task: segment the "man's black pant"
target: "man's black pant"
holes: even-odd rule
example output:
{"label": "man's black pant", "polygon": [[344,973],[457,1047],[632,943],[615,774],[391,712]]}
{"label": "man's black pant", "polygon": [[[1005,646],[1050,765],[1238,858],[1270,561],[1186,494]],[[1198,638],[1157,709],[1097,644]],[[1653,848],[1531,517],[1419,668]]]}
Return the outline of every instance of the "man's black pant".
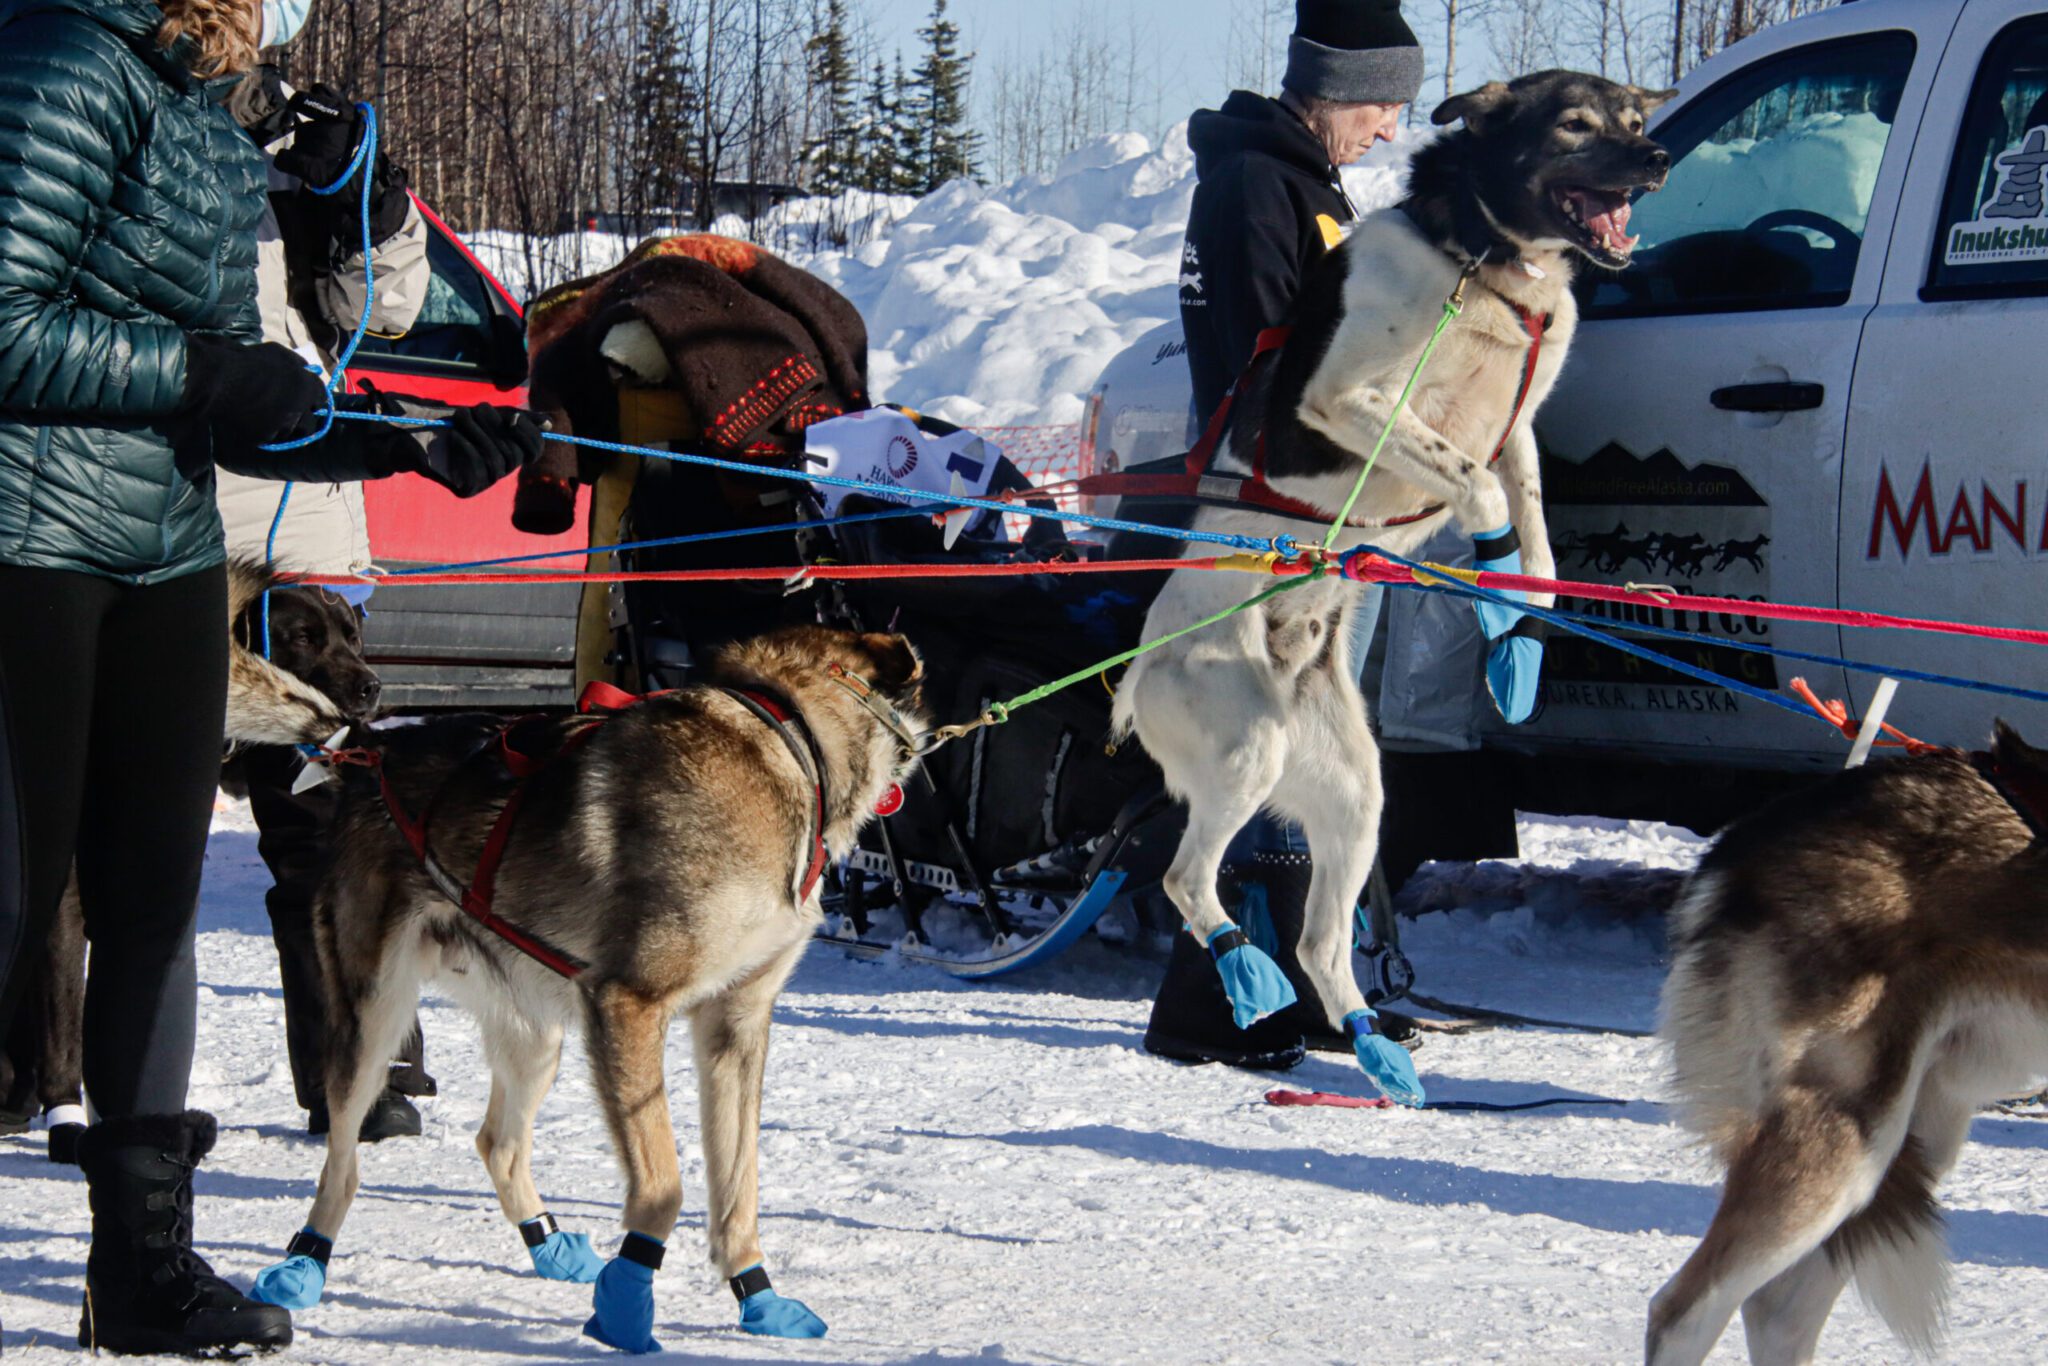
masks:
{"label": "man's black pant", "polygon": [[[239,756],[259,834],[259,850],[275,881],[266,898],[283,984],[288,1055],[298,1103],[310,1112],[324,1107],[325,996],[312,920],[312,905],[325,857],[324,836],[336,806],[336,789],[330,782],[294,795],[290,789],[301,768],[297,754],[288,746],[252,746]],[[433,1095],[436,1084],[423,1068],[423,1042],[417,1022],[389,1073],[388,1085],[404,1094]]]}

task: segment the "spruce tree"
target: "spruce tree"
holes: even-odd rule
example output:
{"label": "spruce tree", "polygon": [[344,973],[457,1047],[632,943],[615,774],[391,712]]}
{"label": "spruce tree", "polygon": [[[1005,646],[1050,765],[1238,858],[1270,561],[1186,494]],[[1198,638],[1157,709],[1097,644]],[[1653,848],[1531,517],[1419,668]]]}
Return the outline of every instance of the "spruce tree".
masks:
{"label": "spruce tree", "polygon": [[928,193],[952,178],[974,178],[980,138],[969,126],[967,99],[973,54],[960,52],[960,28],[946,17],[946,0],[935,0],[930,22],[917,33],[926,46],[912,84],[920,127],[918,148],[923,182],[921,189]]}
{"label": "spruce tree", "polygon": [[693,139],[699,96],[693,65],[674,16],[671,0],[656,0],[644,27],[641,67],[632,84],[635,103],[632,144],[641,172],[633,195],[643,208],[679,209],[694,176]]}
{"label": "spruce tree", "polygon": [[895,136],[895,108],[885,63],[878,55],[874,63],[857,136],[858,188],[878,192],[891,192],[894,187],[896,149]]}
{"label": "spruce tree", "polygon": [[822,100],[823,125],[803,149],[803,166],[812,189],[832,195],[863,181],[861,127],[855,86],[857,79],[848,33],[846,0],[829,0],[824,25],[806,44],[808,78],[813,91]]}
{"label": "spruce tree", "polygon": [[886,186],[894,193],[923,194],[929,191],[926,134],[929,120],[927,92],[907,75],[899,51],[892,78],[891,125],[893,158],[885,173]]}

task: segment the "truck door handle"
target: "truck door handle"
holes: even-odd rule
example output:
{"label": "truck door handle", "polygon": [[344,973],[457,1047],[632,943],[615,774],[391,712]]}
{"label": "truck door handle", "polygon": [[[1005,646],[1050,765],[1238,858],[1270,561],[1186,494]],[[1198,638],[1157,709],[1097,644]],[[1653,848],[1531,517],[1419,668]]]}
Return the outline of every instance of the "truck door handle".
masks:
{"label": "truck door handle", "polygon": [[1824,400],[1824,387],[1819,383],[1786,381],[1742,384],[1715,389],[1709,398],[1713,406],[1726,411],[1762,413],[1781,413],[1819,408]]}

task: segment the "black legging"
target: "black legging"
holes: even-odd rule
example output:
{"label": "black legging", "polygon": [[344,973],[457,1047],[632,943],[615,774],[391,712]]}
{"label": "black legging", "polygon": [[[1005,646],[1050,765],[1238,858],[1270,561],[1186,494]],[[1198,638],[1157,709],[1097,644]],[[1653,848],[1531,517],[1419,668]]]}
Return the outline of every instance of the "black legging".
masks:
{"label": "black legging", "polygon": [[174,1113],[184,1108],[194,1046],[196,986],[193,940],[196,904],[220,762],[227,670],[225,575],[217,568],[138,588],[80,573],[0,565],[0,693],[21,823],[23,941],[0,995],[0,1019],[10,1019],[24,974],[42,971],[41,950],[75,856],[90,952],[82,1074],[94,1107],[104,1116]]}

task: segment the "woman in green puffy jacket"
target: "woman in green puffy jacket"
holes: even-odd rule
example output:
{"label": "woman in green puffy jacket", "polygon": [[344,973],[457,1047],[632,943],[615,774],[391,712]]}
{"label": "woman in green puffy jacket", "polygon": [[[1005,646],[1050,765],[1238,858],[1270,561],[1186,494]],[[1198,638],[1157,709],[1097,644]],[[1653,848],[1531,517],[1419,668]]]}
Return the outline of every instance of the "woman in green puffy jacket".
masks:
{"label": "woman in green puffy jacket", "polygon": [[[265,164],[220,100],[282,18],[304,19],[304,0],[0,0],[0,720],[0,753],[13,776],[0,800],[0,964],[14,980],[38,954],[74,859],[91,950],[83,1049],[85,1086],[100,1117],[78,1146],[94,1217],[79,1342],[116,1351],[189,1352],[290,1341],[289,1314],[244,1298],[191,1249],[192,1168],[214,1143],[215,1120],[185,1106],[195,1032],[194,916],[220,758],[228,663],[223,537],[212,485],[215,465],[274,478],[351,479],[346,441],[266,453],[260,447],[307,433],[328,398],[320,380],[292,350],[260,341],[255,233],[265,208]],[[12,1015],[12,988],[0,993],[0,1020]]]}

